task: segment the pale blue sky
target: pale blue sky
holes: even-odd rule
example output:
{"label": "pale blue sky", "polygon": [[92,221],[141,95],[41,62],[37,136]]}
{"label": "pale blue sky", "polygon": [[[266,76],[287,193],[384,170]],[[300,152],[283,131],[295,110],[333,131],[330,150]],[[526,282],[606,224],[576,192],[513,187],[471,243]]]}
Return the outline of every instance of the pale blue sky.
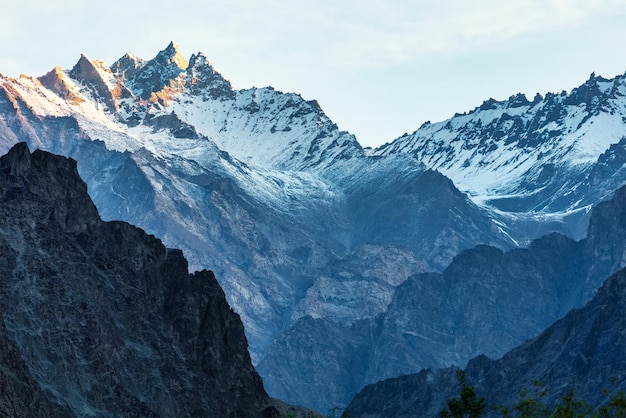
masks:
{"label": "pale blue sky", "polygon": [[206,54],[216,68],[238,88],[273,85],[277,90],[300,93],[305,99],[316,99],[339,128],[355,134],[363,146],[379,145],[418,128],[425,120],[439,121],[472,109],[491,97],[501,100],[522,91],[530,98],[536,93],[568,91],[584,82],[592,71],[609,78],[626,72],[626,0],[415,0],[411,1],[373,0],[260,1],[248,0],[213,1],[171,0],[109,0],[100,4],[84,0],[38,0],[0,1],[0,73],[11,76],[44,74],[56,65],[70,69],[83,53],[93,59],[103,59],[109,64],[129,51],[149,60],[173,39],[187,57],[200,50]]}

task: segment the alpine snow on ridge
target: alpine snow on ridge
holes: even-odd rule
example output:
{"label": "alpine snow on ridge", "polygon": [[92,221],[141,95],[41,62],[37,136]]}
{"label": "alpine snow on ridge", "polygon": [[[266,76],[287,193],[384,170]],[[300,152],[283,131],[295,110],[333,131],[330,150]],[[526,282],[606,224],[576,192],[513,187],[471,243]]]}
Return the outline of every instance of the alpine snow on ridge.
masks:
{"label": "alpine snow on ridge", "polygon": [[488,100],[473,110],[439,123],[425,123],[411,135],[407,134],[373,151],[377,156],[401,153],[413,155],[417,160],[449,177],[461,191],[468,193],[474,202],[503,217],[503,221],[521,237],[528,233],[527,239],[536,237],[537,230],[559,230],[575,238],[583,238],[589,210],[594,204],[607,198],[626,181],[626,74],[608,80],[592,73],[587,82],[568,93],[536,95],[531,102],[522,94],[517,94],[504,101]]}
{"label": "alpine snow on ridge", "polygon": [[[315,102],[268,87],[237,90],[212,67],[204,53],[194,54],[187,60],[173,43],[148,62],[129,53],[111,65],[82,56],[71,70],[56,68],[41,77],[0,78],[0,152],[7,152],[15,142],[24,141],[31,146],[74,158],[103,219],[127,221],[162,239],[166,245],[183,249],[192,269],[211,268],[220,280],[231,306],[241,315],[255,365],[266,357],[274,339],[300,320],[320,319],[344,326],[371,320],[387,310],[397,287],[408,277],[426,271],[443,271],[459,252],[481,243],[508,250],[552,230],[569,231],[579,238],[587,226],[587,209],[626,181],[622,111],[624,107],[623,76],[611,81],[616,87],[606,92],[606,82],[594,77],[601,89],[588,89],[580,104],[566,102],[567,94],[553,99],[565,113],[559,117],[548,117],[548,94],[543,105],[488,102],[503,108],[496,121],[516,120],[516,111],[524,124],[534,111],[532,131],[552,133],[533,137],[537,146],[494,132],[488,136],[496,146],[481,147],[481,136],[463,133],[500,111],[481,108],[443,123],[446,129],[430,151],[432,159],[411,150],[405,137],[377,150],[363,150],[353,136],[338,129]],[[558,195],[568,196],[550,204],[527,206],[498,204],[502,199]],[[537,148],[544,150],[537,167],[542,176],[518,164]],[[571,139],[573,150],[585,148],[587,161],[577,165],[576,152],[559,152],[562,137]],[[495,173],[508,181],[499,188],[477,181]],[[466,150],[473,150],[466,167],[454,165]],[[599,142],[591,133],[609,131],[613,133]],[[456,171],[436,162],[448,160]],[[583,113],[591,116],[572,122]],[[452,183],[459,184],[472,200]],[[462,180],[476,178],[472,185]],[[556,129],[565,123],[569,130]]]}
{"label": "alpine snow on ridge", "polygon": [[[393,287],[411,274],[426,270],[442,270],[459,251],[483,242],[506,248],[515,245],[504,229],[462,194],[443,176],[424,167],[412,157],[400,154],[387,157],[367,156],[352,135],[339,131],[314,101],[306,101],[296,94],[280,93],[271,88],[234,90],[200,52],[186,61],[173,42],[149,62],[128,54],[109,67],[83,55],[70,71],[57,68],[40,77],[0,78],[0,151],[6,151],[17,141],[78,160],[79,170],[103,219],[131,222],[186,253],[192,269],[211,268],[220,279],[230,303],[243,318],[254,362],[258,362],[275,336],[303,315],[325,316],[324,309],[311,310],[319,304],[303,302],[318,279],[332,278],[334,264],[360,256],[367,281],[375,280],[387,289],[381,295],[365,294],[352,299],[351,320],[376,315],[390,299]],[[361,302],[377,299],[373,310]],[[387,255],[403,263],[387,263]],[[362,257],[371,248],[373,257]]]}

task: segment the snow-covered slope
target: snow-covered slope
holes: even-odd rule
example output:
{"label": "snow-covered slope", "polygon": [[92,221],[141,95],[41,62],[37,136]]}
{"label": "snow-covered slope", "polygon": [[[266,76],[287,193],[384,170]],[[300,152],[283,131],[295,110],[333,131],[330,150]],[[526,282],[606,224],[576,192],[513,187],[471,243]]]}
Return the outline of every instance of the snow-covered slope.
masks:
{"label": "snow-covered slope", "polygon": [[177,120],[187,128],[174,133],[180,137],[200,135],[209,139],[222,149],[240,160],[254,165],[284,170],[297,170],[316,167],[319,171],[331,164],[336,159],[346,159],[363,156],[362,149],[354,137],[346,132],[338,131],[337,126],[331,122],[314,100],[306,101],[296,94],[278,92],[271,87],[236,90],[215,70],[203,53],[194,54],[187,63],[173,42],[153,60],[146,62],[137,59],[128,54],[112,66],[116,76],[124,81],[136,95],[152,105],[146,108],[145,103],[130,99],[121,101],[123,110],[122,116],[128,124],[141,118],[145,121],[146,111],[155,120]]}
{"label": "snow-covered slope", "polygon": [[[505,250],[558,226],[565,214],[583,212],[588,205],[606,197],[605,191],[625,179],[625,140],[620,141],[623,87],[620,80],[608,91],[608,82],[593,78],[598,87],[567,96],[549,96],[535,103],[489,102],[473,113],[419,129],[411,138],[401,138],[386,147],[366,153],[351,134],[339,131],[315,102],[270,87],[236,90],[200,52],[186,59],[173,42],[149,61],[128,53],[110,66],[82,55],[72,70],[57,68],[40,77],[0,78],[0,152],[5,153],[16,141],[74,158],[103,219],[129,221],[162,239],[169,246],[183,249],[192,269],[213,269],[232,307],[242,316],[255,364],[263,359],[275,338],[308,316],[339,324],[371,320],[385,312],[397,288],[410,275],[425,271],[442,271],[460,251],[485,243]],[[570,217],[568,227],[576,231],[587,228],[583,217]],[[610,129],[612,134],[588,146],[585,139]],[[567,97],[580,97],[581,105],[566,104]],[[474,201],[454,186],[459,183]],[[569,138],[565,149],[560,136]]]}
{"label": "snow-covered slope", "polygon": [[[497,211],[524,217],[534,216],[543,220],[563,218],[573,213],[586,213],[591,205],[610,196],[612,192],[626,181],[624,169],[626,145],[626,74],[610,80],[592,74],[586,82],[569,93],[538,95],[530,102],[522,93],[503,101],[488,100],[473,110],[439,123],[426,123],[412,134],[403,136],[375,150],[376,155],[403,153],[412,155],[428,167],[439,171],[448,177],[477,203]],[[584,221],[579,227],[574,223],[569,224],[569,231],[577,236]]]}
{"label": "snow-covered slope", "polygon": [[[192,267],[214,269],[232,306],[242,315],[254,360],[258,361],[275,336],[303,314],[312,314],[321,294],[314,290],[326,286],[323,282],[336,277],[335,263],[358,258],[364,270],[386,264],[386,274],[443,269],[458,252],[482,242],[507,248],[514,244],[502,229],[439,174],[427,170],[410,156],[396,155],[388,157],[366,156],[353,135],[339,131],[315,102],[270,88],[234,90],[200,52],[186,60],[173,42],[148,61],[127,53],[111,66],[83,55],[71,70],[55,69],[41,77],[0,78],[0,151],[7,151],[16,141],[26,141],[32,149],[39,148],[75,158],[103,219],[128,221],[163,239],[167,245],[183,249]],[[384,309],[391,294],[363,293],[350,301],[356,306],[374,305],[349,312],[345,320],[374,316]],[[364,273],[365,281],[345,287],[346,294],[383,278]],[[316,311],[318,315],[333,316],[334,309]],[[397,277],[388,291],[407,277]],[[441,221],[428,220],[436,215]]]}

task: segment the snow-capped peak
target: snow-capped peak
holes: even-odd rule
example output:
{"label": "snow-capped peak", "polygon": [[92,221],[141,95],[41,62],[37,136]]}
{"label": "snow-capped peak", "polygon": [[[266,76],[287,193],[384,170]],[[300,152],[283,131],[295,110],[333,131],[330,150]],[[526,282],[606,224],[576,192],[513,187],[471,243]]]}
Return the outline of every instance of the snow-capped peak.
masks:
{"label": "snow-capped peak", "polygon": [[626,136],[626,75],[609,80],[592,73],[587,81],[569,93],[538,95],[530,103],[524,95],[517,94],[504,101],[490,99],[471,111],[442,122],[425,124],[412,134],[404,136],[375,150],[374,154],[408,153],[452,179],[460,189],[469,193],[477,203],[491,202],[501,209],[525,212],[529,211],[580,210],[589,202],[579,200],[576,194],[563,185],[566,179],[585,177],[604,152]]}
{"label": "snow-capped peak", "polygon": [[192,55],[186,68],[187,78],[186,82],[191,94],[198,95],[203,95],[210,99],[227,98],[234,98],[232,86],[229,81],[224,78],[221,74],[216,71],[206,56],[202,52]]}
{"label": "snow-capped peak", "polygon": [[181,52],[177,44],[172,40],[165,49],[159,52],[159,53],[155,59],[159,59],[163,60],[167,63],[173,63],[177,65],[181,69],[186,69],[188,65],[188,62],[184,55]]}
{"label": "snow-capped peak", "polygon": [[137,56],[130,52],[117,60],[110,68],[112,72],[116,77],[124,79],[128,76],[132,76],[134,73],[145,65],[146,61]]}
{"label": "snow-capped peak", "polygon": [[81,95],[79,89],[66,74],[61,67],[55,67],[53,70],[38,78],[39,82],[48,89],[52,91],[72,105],[77,105],[85,101]]}
{"label": "snow-capped peak", "polygon": [[131,71],[126,71],[118,75],[124,76],[124,81],[126,85],[135,95],[144,99],[149,99],[152,94],[160,91],[165,87],[171,84],[188,66],[188,61],[182,54],[174,42],[170,42],[168,46],[157,54],[154,58],[146,62],[139,68],[135,69],[131,67]]}
{"label": "snow-capped peak", "polygon": [[112,72],[110,68],[101,60],[92,61],[86,55],[82,54],[79,60],[69,73],[72,78],[80,82],[92,92],[92,96],[97,100],[102,100],[109,111],[113,113],[119,111],[118,99],[132,97],[132,94]]}

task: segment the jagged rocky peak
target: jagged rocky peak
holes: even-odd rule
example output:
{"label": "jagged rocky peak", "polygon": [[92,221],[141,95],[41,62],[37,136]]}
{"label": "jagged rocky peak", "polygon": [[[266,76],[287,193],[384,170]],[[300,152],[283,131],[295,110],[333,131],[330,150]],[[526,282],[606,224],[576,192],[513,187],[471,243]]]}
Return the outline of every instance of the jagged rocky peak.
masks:
{"label": "jagged rocky peak", "polygon": [[510,96],[508,100],[508,107],[513,108],[529,105],[530,103],[524,93],[519,93],[515,95]]}
{"label": "jagged rocky peak", "polygon": [[86,184],[81,180],[78,174],[76,161],[72,159],[53,155],[37,149],[31,155],[25,143],[18,143],[5,156],[0,159],[0,169],[7,181],[0,190],[4,201],[9,201],[33,194],[38,195],[40,204],[47,206],[46,217],[55,223],[55,227],[62,231],[69,231],[80,232],[90,228],[95,224],[98,217],[97,209],[87,194]]}
{"label": "jagged rocky peak", "polygon": [[507,100],[497,100],[493,98],[486,100],[479,106],[470,111],[469,114],[478,113],[476,112],[499,109],[501,110],[512,109],[537,104],[537,96],[531,103],[523,93],[518,93],[510,96]]}
{"label": "jagged rocky peak", "polygon": [[117,100],[120,98],[132,97],[132,93],[116,78],[111,71],[102,60],[90,60],[85,54],[81,54],[81,58],[69,73],[70,77],[80,82],[89,90],[96,100],[102,100],[107,108],[111,112],[117,112],[119,108]]}
{"label": "jagged rocky peak", "polygon": [[24,175],[26,171],[30,168],[30,152],[26,143],[18,143],[3,157],[0,160],[0,170],[6,175],[14,177],[18,177]]}
{"label": "jagged rocky peak", "polygon": [[159,92],[168,86],[174,85],[177,77],[186,70],[189,64],[187,60],[182,54],[176,44],[172,41],[165,49],[161,51],[152,59],[148,61],[140,68],[131,73],[125,73],[126,78],[125,83],[135,94],[145,100],[150,98],[153,93]]}
{"label": "jagged rocky peak", "polygon": [[70,71],[70,76],[74,79],[86,83],[101,83],[104,81],[100,73],[103,69],[101,65],[100,66],[98,62],[90,60],[85,54],[81,54],[80,59]]}
{"label": "jagged rocky peak", "polygon": [[177,65],[181,69],[186,69],[189,63],[182,53],[180,51],[178,46],[175,42],[171,41],[165,49],[159,52],[155,59],[160,60],[168,65],[173,64]]}
{"label": "jagged rocky peak", "polygon": [[53,70],[38,78],[43,86],[51,90],[71,104],[76,105],[85,101],[78,92],[74,91],[66,78],[66,75],[62,68],[57,66]]}
{"label": "jagged rocky peak", "polygon": [[[75,160],[36,150],[31,155],[25,143],[19,143],[0,159],[0,255],[0,307],[6,332],[0,324],[0,382],[4,382],[5,370],[15,371],[23,385],[15,391],[10,386],[15,379],[11,375],[2,391],[21,397],[17,401],[0,397],[0,411],[16,407],[11,416],[47,415],[104,416],[278,416],[279,412],[264,390],[261,379],[252,366],[241,320],[230,308],[212,272],[204,270],[190,275],[182,251],[166,248],[160,240],[124,222],[102,222],[88,195],[86,185],[79,177]],[[38,398],[46,411],[23,404],[20,399]]]}
{"label": "jagged rocky peak", "polygon": [[130,77],[137,71],[145,65],[146,61],[138,57],[134,53],[129,52],[115,62],[111,65],[110,69],[115,76],[124,80],[126,77]]}
{"label": "jagged rocky peak", "polygon": [[573,89],[567,96],[564,101],[564,105],[572,105],[576,106],[584,103],[589,111],[596,111],[598,107],[602,105],[606,100],[617,92],[619,85],[623,83],[622,77],[615,77],[612,81],[600,76],[596,76],[595,73],[591,73],[589,78],[585,83],[578,87]]}
{"label": "jagged rocky peak", "polygon": [[196,94],[201,92],[207,94],[209,98],[215,99],[218,98],[234,98],[235,94],[231,84],[228,80],[224,79],[222,75],[216,71],[206,56],[201,52],[196,53],[191,56],[188,66],[186,70],[187,74],[187,84],[189,89],[192,94]]}

